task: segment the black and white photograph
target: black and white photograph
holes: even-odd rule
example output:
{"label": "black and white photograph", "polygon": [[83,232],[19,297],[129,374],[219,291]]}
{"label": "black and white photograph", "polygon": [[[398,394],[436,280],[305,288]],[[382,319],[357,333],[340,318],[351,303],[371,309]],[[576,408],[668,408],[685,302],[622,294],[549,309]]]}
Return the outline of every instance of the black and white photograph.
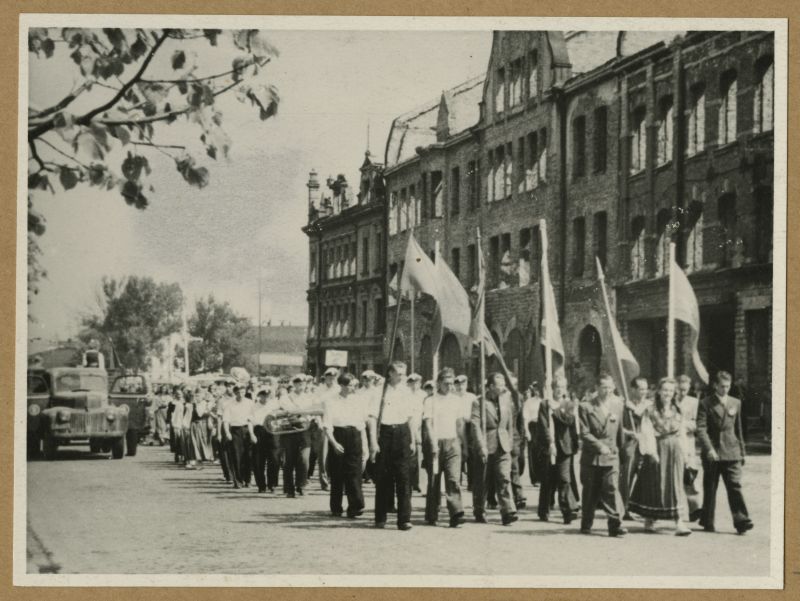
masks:
{"label": "black and white photograph", "polygon": [[14,494],[14,584],[21,586],[360,586],[775,589],[783,587],[785,430],[787,19],[457,17],[439,18],[22,14],[20,20]]}

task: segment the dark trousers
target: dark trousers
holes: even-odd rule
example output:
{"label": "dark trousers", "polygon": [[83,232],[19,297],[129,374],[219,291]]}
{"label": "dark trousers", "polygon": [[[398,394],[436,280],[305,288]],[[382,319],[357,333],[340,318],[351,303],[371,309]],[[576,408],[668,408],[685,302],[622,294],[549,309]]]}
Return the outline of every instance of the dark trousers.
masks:
{"label": "dark trousers", "polygon": [[621,456],[619,490],[623,505],[622,510],[627,514],[630,492],[630,488],[635,470],[639,459],[638,451],[638,447],[635,440],[632,444],[625,445],[622,449]]}
{"label": "dark trousers", "polygon": [[438,468],[436,475],[431,468],[428,472],[428,483],[426,500],[425,517],[427,522],[437,522],[441,503],[441,483],[444,476],[447,507],[451,519],[464,514],[463,509],[460,486],[461,464],[461,445],[458,438],[439,440],[437,444],[437,453],[434,459]]}
{"label": "dark trousers", "polygon": [[472,489],[473,499],[473,512],[475,516],[481,516],[485,514],[488,486],[491,482],[503,517],[516,513],[516,509],[512,499],[510,487],[512,454],[498,450],[494,453],[490,454],[484,463],[475,452]]}
{"label": "dark trousers", "polygon": [[514,442],[514,451],[512,452],[510,477],[512,493],[515,505],[519,506],[526,504],[526,499],[521,480],[521,476],[524,472],[525,466],[524,440],[518,440]]}
{"label": "dark trousers", "polygon": [[308,478],[310,449],[307,434],[306,432],[301,432],[281,435],[281,440],[284,453],[284,469],[283,473],[284,491],[287,494],[294,494],[295,490],[305,488]]}
{"label": "dark trousers", "polygon": [[347,514],[352,517],[364,510],[364,501],[362,489],[362,466],[363,452],[361,431],[354,427],[334,427],[333,432],[334,439],[344,448],[344,453],[338,454],[331,445],[328,450],[328,475],[330,479],[330,509],[333,514],[340,515],[343,511],[342,501],[345,494],[348,500]]}
{"label": "dark trousers", "polygon": [[281,469],[282,453],[280,446],[279,438],[267,431],[266,438],[266,462],[267,487],[272,490],[278,487],[280,470]]}
{"label": "dark trousers", "polygon": [[327,462],[328,456],[328,440],[321,426],[315,422],[312,422],[309,432],[310,440],[309,465],[308,478],[312,478],[316,465],[318,471],[320,484],[323,489],[327,488],[328,484]]}
{"label": "dark trousers", "polygon": [[620,526],[620,518],[617,505],[619,470],[618,466],[590,466],[582,465],[580,474],[583,487],[583,498],[581,524],[581,528],[590,529],[593,523],[595,510],[599,502],[606,514],[609,531],[613,531]]}
{"label": "dark trousers", "polygon": [[226,444],[215,436],[212,439],[212,447],[215,457],[219,460],[224,477],[226,481],[230,482],[232,478],[229,470],[228,453],[226,449]]}
{"label": "dark trousers", "polygon": [[237,486],[248,484],[250,479],[250,447],[251,443],[248,430],[246,426],[231,426],[230,429],[232,438],[230,446],[230,453],[229,458],[231,462],[230,468],[233,476],[235,485]]}
{"label": "dark trousers", "polygon": [[577,508],[577,503],[572,493],[573,471],[573,465],[574,455],[558,455],[555,464],[551,465],[549,456],[540,461],[542,478],[540,484],[538,510],[539,517],[546,520],[549,516],[549,512],[553,495],[557,493],[559,505],[563,517],[573,516]]}
{"label": "dark trousers", "polygon": [[267,487],[266,476],[268,453],[268,444],[267,440],[268,434],[266,430],[263,426],[255,426],[254,431],[257,441],[255,445],[251,445],[251,464],[253,471],[255,481],[259,491],[265,491]]}
{"label": "dark trousers", "polygon": [[390,505],[393,494],[393,485],[397,495],[397,521],[398,525],[411,521],[411,493],[410,478],[412,451],[410,447],[411,441],[411,434],[408,423],[390,426],[381,425],[378,437],[380,450],[377,456],[375,470],[376,486],[375,509],[375,523],[386,523],[387,511]]}
{"label": "dark trousers", "polygon": [[703,460],[703,494],[702,523],[705,528],[714,528],[716,498],[720,475],[721,475],[727,492],[728,501],[734,525],[737,529],[751,523],[743,496],[741,482],[742,470],[741,461],[719,461],[715,462]]}

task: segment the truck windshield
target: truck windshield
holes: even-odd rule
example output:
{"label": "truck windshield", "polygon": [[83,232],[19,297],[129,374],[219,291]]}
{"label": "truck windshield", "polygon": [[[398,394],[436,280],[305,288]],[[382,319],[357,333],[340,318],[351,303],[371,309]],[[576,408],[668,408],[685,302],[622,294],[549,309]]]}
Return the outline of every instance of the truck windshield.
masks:
{"label": "truck windshield", "polygon": [[56,391],[61,392],[91,391],[102,392],[106,392],[107,381],[103,376],[91,374],[70,373],[60,374],[56,380]]}
{"label": "truck windshield", "polygon": [[114,380],[111,390],[111,394],[145,394],[146,390],[146,386],[144,378],[141,376],[121,376]]}

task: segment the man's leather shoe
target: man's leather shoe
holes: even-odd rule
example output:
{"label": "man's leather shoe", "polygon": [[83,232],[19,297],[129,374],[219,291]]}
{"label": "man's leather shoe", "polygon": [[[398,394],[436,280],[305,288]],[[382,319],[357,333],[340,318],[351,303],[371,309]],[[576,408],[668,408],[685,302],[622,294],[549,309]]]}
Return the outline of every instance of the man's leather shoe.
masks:
{"label": "man's leather shoe", "polygon": [[628,532],[627,529],[621,526],[617,526],[619,527],[614,528],[609,531],[609,536],[614,537],[621,537],[625,536]]}
{"label": "man's leather shoe", "polygon": [[580,531],[580,533],[586,535],[590,535],[591,533],[591,529],[589,528],[581,528]]}
{"label": "man's leather shoe", "polygon": [[464,518],[463,513],[459,513],[451,518],[449,525],[452,528],[456,528],[460,526],[466,522]]}
{"label": "man's leather shoe", "polygon": [[506,526],[511,524],[519,520],[519,518],[515,513],[503,517],[502,520],[503,525]]}
{"label": "man's leather shoe", "polygon": [[484,514],[479,514],[474,516],[475,521],[478,523],[488,523]]}
{"label": "man's leather shoe", "polygon": [[381,529],[385,528],[386,523],[384,522],[375,522],[375,527],[379,529]]}
{"label": "man's leather shoe", "polygon": [[398,525],[398,529],[403,531],[407,531],[412,529],[412,524],[409,522],[405,522],[403,523]]}

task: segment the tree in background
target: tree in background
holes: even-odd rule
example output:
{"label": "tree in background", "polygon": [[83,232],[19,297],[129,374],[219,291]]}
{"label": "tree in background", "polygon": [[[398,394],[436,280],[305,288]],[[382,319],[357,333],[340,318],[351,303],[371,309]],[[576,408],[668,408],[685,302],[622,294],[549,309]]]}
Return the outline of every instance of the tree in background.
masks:
{"label": "tree in background", "polygon": [[201,299],[196,302],[194,313],[189,317],[188,324],[189,334],[193,337],[201,338],[203,342],[197,341],[189,344],[189,359],[191,371],[223,371],[227,373],[231,367],[241,366],[248,367],[248,360],[244,343],[250,327],[248,319],[235,313],[228,302],[217,302],[212,294],[205,299]]}
{"label": "tree in background", "polygon": [[[128,205],[145,210],[154,187],[146,182],[151,171],[150,157],[171,160],[187,184],[201,188],[209,182],[209,172],[187,148],[186,131],[194,131],[200,140],[194,144],[212,160],[227,156],[231,141],[222,127],[223,116],[216,104],[217,98],[233,90],[239,100],[255,106],[262,121],[276,114],[279,100],[276,88],[266,83],[263,69],[278,53],[260,30],[233,30],[133,29],[31,28],[28,35],[31,79],[36,77],[37,58],[60,60],[75,68],[73,89],[51,91],[53,96],[28,107],[28,190],[55,191],[55,181],[66,191],[84,183],[99,189],[118,192]],[[29,271],[29,295],[36,292],[38,280],[45,275],[38,262],[38,245],[32,251],[35,269]],[[230,67],[218,72],[206,73],[200,64],[230,55]],[[165,142],[156,134],[164,134],[171,124],[182,122],[189,126],[176,133],[182,139]],[[29,248],[40,232],[29,238]],[[35,213],[29,200],[29,212]]]}
{"label": "tree in background", "polygon": [[100,343],[103,351],[108,357],[113,352],[125,368],[144,370],[149,368],[150,358],[155,353],[162,353],[160,340],[180,330],[183,299],[181,288],[177,283],[157,283],[151,277],[133,277],[118,279],[103,277],[102,289],[98,298],[99,312],[82,318],[83,329],[79,337],[85,342],[95,337]]}

